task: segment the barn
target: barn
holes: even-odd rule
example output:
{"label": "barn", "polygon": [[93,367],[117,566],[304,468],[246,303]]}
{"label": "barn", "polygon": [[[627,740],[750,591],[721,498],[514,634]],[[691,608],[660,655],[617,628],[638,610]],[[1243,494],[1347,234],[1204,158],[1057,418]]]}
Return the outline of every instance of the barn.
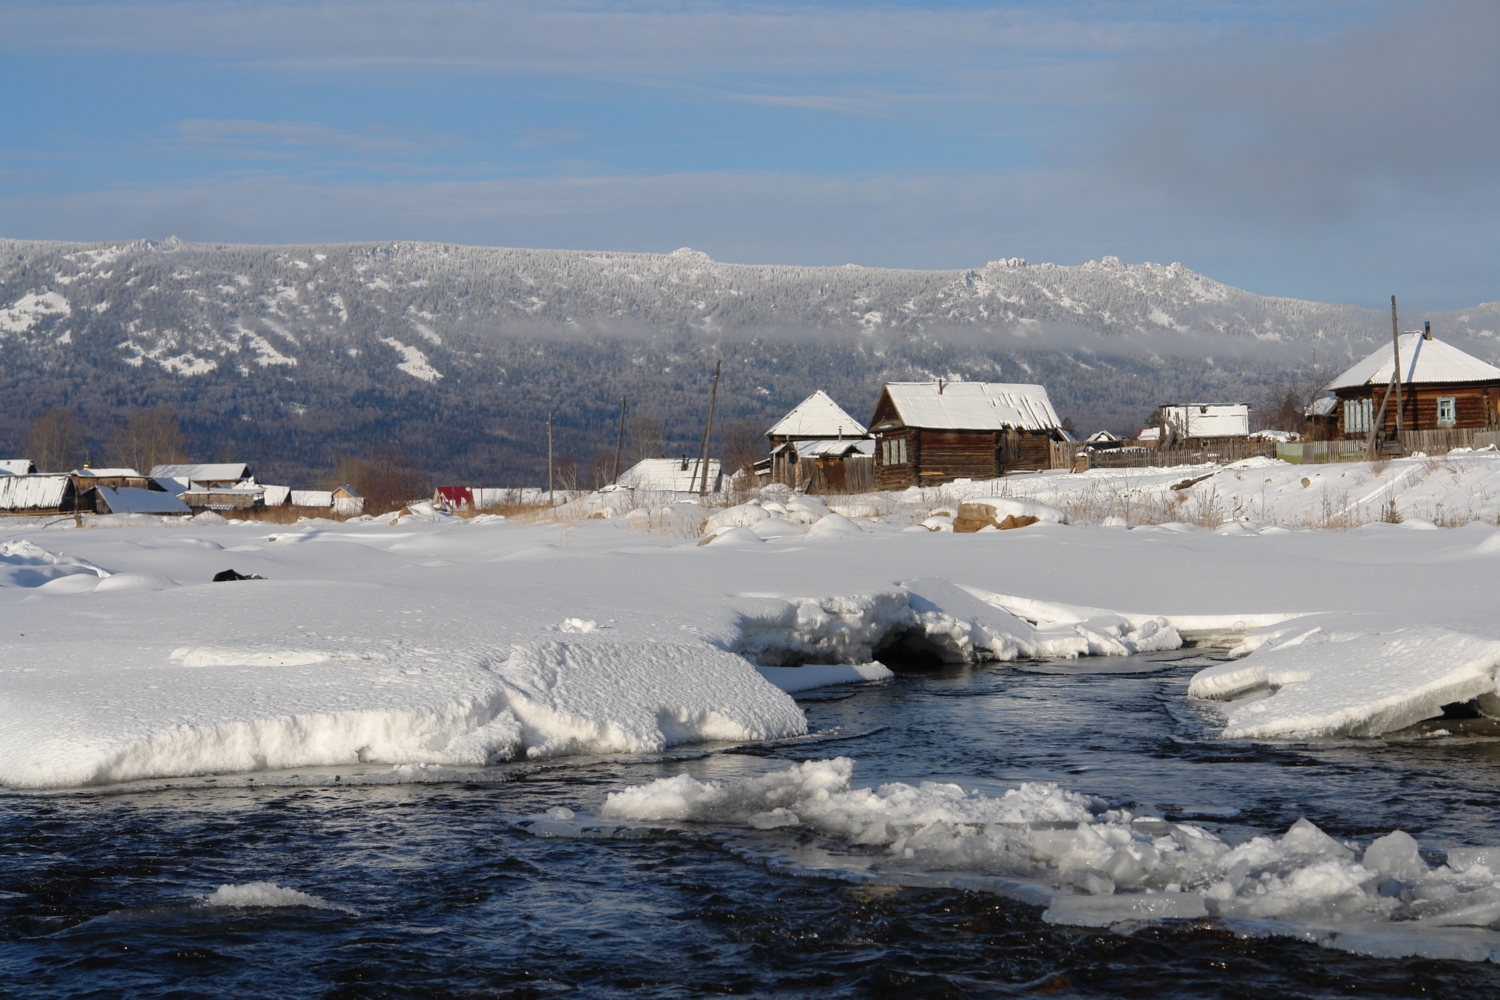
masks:
{"label": "barn", "polygon": [[959,478],[982,479],[998,477],[1008,471],[1046,469],[1052,466],[1052,442],[1068,440],[1044,387],[1032,384],[936,382],[887,383],[882,390],[869,426],[875,438],[875,479],[877,489],[887,490],[947,483]]}
{"label": "barn", "polygon": [[1392,438],[1400,431],[1452,431],[1500,428],[1500,369],[1432,337],[1430,329],[1402,334],[1397,341],[1401,366],[1401,411],[1399,427],[1397,398],[1385,399],[1391,388],[1395,361],[1392,348],[1385,345],[1332,381],[1326,388],[1336,395],[1335,415],[1339,438],[1366,438],[1379,421],[1379,437]]}

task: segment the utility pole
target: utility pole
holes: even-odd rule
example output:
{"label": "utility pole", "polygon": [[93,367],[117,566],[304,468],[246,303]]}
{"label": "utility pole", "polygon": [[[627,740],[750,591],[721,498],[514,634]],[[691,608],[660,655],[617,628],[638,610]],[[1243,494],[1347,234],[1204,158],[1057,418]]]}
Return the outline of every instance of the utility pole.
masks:
{"label": "utility pole", "polygon": [[617,441],[614,457],[613,471],[611,482],[617,484],[620,472],[620,461],[626,413],[627,396],[622,395]]}
{"label": "utility pole", "polygon": [[547,426],[548,458],[548,486],[549,508],[554,506],[554,471],[553,448],[553,412],[549,408]]}
{"label": "utility pole", "polygon": [[702,477],[699,492],[699,496],[706,496],[708,483],[708,458],[710,438],[716,402],[717,386],[720,378],[721,364],[721,359],[716,361],[711,390],[709,411],[699,455],[699,473]]}
{"label": "utility pole", "polygon": [[1404,440],[1403,398],[1401,373],[1400,372],[1401,362],[1399,344],[1399,328],[1397,316],[1397,308],[1396,297],[1393,293],[1391,297],[1391,305],[1393,340],[1394,374],[1396,386],[1396,436],[1398,444],[1402,444]]}

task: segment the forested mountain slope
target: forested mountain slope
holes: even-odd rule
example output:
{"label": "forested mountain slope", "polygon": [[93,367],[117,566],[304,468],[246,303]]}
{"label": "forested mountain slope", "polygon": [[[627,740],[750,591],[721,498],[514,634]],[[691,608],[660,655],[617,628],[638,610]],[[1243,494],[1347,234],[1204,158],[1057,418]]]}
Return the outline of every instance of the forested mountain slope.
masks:
{"label": "forested mountain slope", "polygon": [[[825,387],[856,416],[865,417],[883,380],[931,377],[1044,382],[1060,411],[1086,430],[1135,426],[1156,403],[1174,398],[1254,398],[1314,363],[1337,365],[1369,350],[1390,328],[1384,310],[1255,296],[1174,265],[1125,265],[1112,258],[1075,267],[1002,260],[965,272],[720,264],[690,249],[665,255],[486,248],[404,243],[309,246],[242,246],[143,241],[90,245],[0,240],[0,381],[12,403],[0,421],[0,448],[17,453],[31,419],[52,405],[75,407],[100,450],[110,425],[129,409],[170,404],[180,415],[194,458],[232,457],[262,463],[272,479],[313,481],[343,456],[390,449],[420,460],[437,479],[505,484],[537,481],[544,471],[546,415],[555,413],[559,454],[584,463],[612,447],[620,397],[629,394],[640,448],[674,454],[696,449],[713,362],[724,358],[718,426],[728,435],[768,424],[814,388]],[[1441,333],[1492,361],[1500,305],[1431,318]]]}

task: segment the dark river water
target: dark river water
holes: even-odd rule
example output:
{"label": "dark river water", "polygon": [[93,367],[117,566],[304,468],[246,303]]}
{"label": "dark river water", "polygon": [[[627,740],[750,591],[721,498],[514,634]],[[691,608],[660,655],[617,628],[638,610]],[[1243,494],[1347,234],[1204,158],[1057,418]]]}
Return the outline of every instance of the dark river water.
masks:
{"label": "dark river water", "polygon": [[[1365,839],[1402,828],[1428,848],[1500,843],[1500,740],[1460,737],[1274,748],[1217,742],[1213,713],[1185,701],[1187,677],[1205,661],[1158,654],[1122,660],[906,674],[887,684],[815,692],[801,701],[820,739],[750,747],[691,749],[678,757],[561,762],[556,767],[495,769],[466,782],[349,785],[355,773],[260,777],[249,787],[169,787],[102,794],[0,797],[0,996],[29,998],[354,997],[472,998],[629,997],[1129,997],[1133,998],[1500,997],[1500,968],[1487,963],[1367,959],[1285,939],[1242,940],[1210,925],[1146,925],[1126,934],[1046,925],[1039,907],[986,892],[857,884],[778,862],[774,836],[757,852],[753,832],[680,827],[602,839],[533,837],[518,820],[561,805],[588,814],[613,790],[685,772],[700,778],[744,778],[813,758],[853,757],[856,785],[941,778],[996,794],[1022,780],[1045,780],[1125,806],[1228,818],[1195,821],[1230,840],[1283,829],[1304,815],[1335,836]],[[273,882],[348,909],[208,907],[194,901],[224,884]],[[1137,669],[1140,673],[1075,673],[1098,667]]]}

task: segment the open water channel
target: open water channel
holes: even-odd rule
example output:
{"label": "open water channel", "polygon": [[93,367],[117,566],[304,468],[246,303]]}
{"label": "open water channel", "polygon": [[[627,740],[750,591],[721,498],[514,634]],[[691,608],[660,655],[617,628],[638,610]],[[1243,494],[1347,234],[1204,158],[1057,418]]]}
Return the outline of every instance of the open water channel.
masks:
{"label": "open water channel", "polygon": [[[731,780],[837,755],[856,760],[855,785],[940,779],[998,794],[1022,781],[1045,781],[1169,818],[1180,813],[1229,840],[1283,830],[1303,815],[1336,837],[1362,840],[1403,828],[1427,848],[1500,843],[1500,739],[1460,735],[1278,747],[1220,743],[1213,711],[1185,700],[1187,678],[1205,662],[1186,653],[902,674],[894,682],[813,692],[801,701],[819,738],[747,747],[688,748],[672,757],[557,762],[556,767],[499,767],[462,782],[361,784],[379,773],[330,770],[85,794],[0,797],[0,997],[372,997],[429,998],[676,997],[1100,997],[1203,998],[1500,996],[1500,968],[1488,963],[1359,957],[1287,939],[1243,939],[1205,922],[1139,926],[1123,933],[1046,925],[1041,907],[981,891],[860,884],[817,872],[785,854],[789,831],[770,831],[757,851],[754,831],[682,826],[611,838],[537,837],[523,819],[560,806],[588,814],[612,791],[675,774]],[[268,882],[310,894],[339,908],[202,906],[195,901],[221,885]]]}

